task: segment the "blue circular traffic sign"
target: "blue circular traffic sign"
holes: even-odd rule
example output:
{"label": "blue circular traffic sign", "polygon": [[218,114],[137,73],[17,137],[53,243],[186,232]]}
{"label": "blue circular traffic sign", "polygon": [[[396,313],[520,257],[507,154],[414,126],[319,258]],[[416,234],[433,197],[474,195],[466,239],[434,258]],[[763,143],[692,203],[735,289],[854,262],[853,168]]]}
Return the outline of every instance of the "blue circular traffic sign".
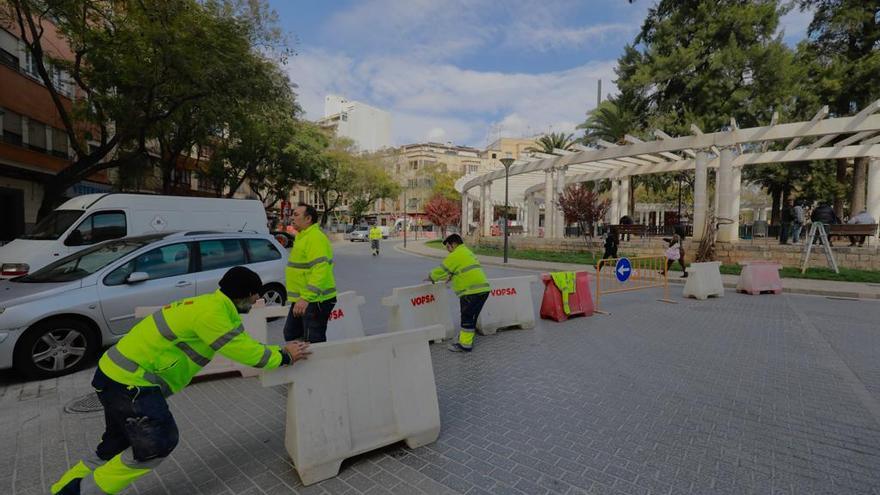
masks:
{"label": "blue circular traffic sign", "polygon": [[629,278],[632,272],[632,268],[631,263],[629,259],[624,257],[618,260],[615,266],[615,273],[616,277],[619,282],[626,282]]}

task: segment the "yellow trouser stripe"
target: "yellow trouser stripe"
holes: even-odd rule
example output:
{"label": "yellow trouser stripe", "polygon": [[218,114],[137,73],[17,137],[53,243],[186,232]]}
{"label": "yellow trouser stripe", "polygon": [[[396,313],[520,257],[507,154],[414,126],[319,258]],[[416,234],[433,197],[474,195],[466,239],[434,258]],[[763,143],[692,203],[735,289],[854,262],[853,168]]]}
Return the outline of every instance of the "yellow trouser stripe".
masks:
{"label": "yellow trouser stripe", "polygon": [[459,333],[459,344],[463,347],[468,348],[472,348],[475,334],[474,330],[461,329]]}

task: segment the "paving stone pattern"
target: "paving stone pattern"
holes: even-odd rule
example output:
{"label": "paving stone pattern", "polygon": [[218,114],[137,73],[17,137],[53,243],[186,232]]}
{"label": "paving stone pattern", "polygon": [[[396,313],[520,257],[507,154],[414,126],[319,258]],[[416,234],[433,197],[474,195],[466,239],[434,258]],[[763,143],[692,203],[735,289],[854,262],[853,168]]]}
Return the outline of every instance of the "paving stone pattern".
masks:
{"label": "paving stone pattern", "polygon": [[[263,388],[256,379],[231,378],[194,384],[169,401],[181,430],[181,443],[167,461],[125,493],[150,494],[562,494],[880,493],[880,420],[866,407],[865,396],[880,402],[880,303],[832,300],[809,296],[752,296],[733,294],[707,301],[682,300],[675,305],[656,302],[659,291],[612,295],[602,303],[612,314],[559,323],[543,321],[533,330],[509,330],[490,337],[478,337],[472,354],[451,354],[441,346],[431,346],[443,426],[439,442],[413,450],[397,444],[347,461],[338,477],[306,488],[299,481],[283,447],[285,388]],[[0,374],[0,444],[7,455],[0,456],[0,493],[43,494],[66,468],[94,446],[103,426],[102,413],[64,414],[64,404],[90,391],[91,370],[56,380],[26,383],[8,374]],[[385,258],[413,269],[432,266],[433,261],[390,254]],[[356,262],[363,254],[348,247],[336,255]],[[850,369],[856,380],[842,376],[832,361]],[[803,314],[818,332],[806,330],[798,316]],[[384,293],[401,280],[390,279],[381,283]],[[280,323],[272,329],[278,339]]]}

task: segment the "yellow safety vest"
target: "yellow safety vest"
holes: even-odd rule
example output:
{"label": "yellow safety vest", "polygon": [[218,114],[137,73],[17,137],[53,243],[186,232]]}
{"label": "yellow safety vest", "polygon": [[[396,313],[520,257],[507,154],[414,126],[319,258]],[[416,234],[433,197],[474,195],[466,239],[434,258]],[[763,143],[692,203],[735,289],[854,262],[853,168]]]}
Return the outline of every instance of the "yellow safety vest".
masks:
{"label": "yellow safety vest", "polygon": [[289,256],[286,272],[286,285],[288,301],[292,303],[302,299],[308,302],[320,302],[333,298],[337,295],[332,266],[333,262],[333,255],[330,241],[317,224],[313,224],[297,234]]}
{"label": "yellow safety vest", "polygon": [[374,227],[370,229],[369,234],[369,239],[374,240],[381,240],[383,236],[382,231],[379,227]]}
{"label": "yellow safety vest", "polygon": [[465,245],[459,245],[445,258],[441,266],[433,269],[428,277],[435,282],[451,279],[453,291],[459,296],[477,294],[491,291],[485,274],[473,253]]}
{"label": "yellow safety vest", "polygon": [[165,396],[178,392],[187,386],[194,375],[210,362],[216,352],[244,365],[266,369],[278,368],[282,361],[280,346],[261,344],[245,332],[240,317],[234,304],[225,294],[218,290],[213,293],[181,300],[165,306],[136,324],[127,335],[105,352],[99,361],[99,367],[107,376],[119,383],[136,386],[159,386]]}
{"label": "yellow safety vest", "polygon": [[550,274],[554,283],[561,292],[562,296],[563,307],[565,314],[570,314],[569,298],[571,294],[576,292],[576,286],[575,282],[576,274],[573,272],[553,272]]}

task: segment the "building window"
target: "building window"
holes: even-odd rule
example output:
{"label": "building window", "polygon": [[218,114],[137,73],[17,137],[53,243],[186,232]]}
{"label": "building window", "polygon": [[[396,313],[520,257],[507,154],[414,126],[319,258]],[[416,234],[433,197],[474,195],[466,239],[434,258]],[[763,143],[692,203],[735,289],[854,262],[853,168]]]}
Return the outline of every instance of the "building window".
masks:
{"label": "building window", "polygon": [[298,192],[298,202],[300,203],[304,203],[305,201],[305,191],[301,190],[299,191]]}
{"label": "building window", "polygon": [[497,154],[496,153],[492,153],[491,156],[492,159],[496,159],[497,158]]}
{"label": "building window", "polygon": [[418,161],[416,160],[412,160],[410,161],[409,162],[409,166],[410,170],[418,170]]}
{"label": "building window", "polygon": [[20,60],[18,56],[18,39],[13,35],[4,29],[0,29],[0,63],[8,66],[16,71],[20,71]]}
{"label": "building window", "polygon": [[467,166],[468,173],[477,173],[478,169],[478,165],[477,165],[472,164]]}
{"label": "building window", "polygon": [[33,150],[41,152],[46,152],[46,125],[32,119],[29,119],[28,124],[28,147]]}
{"label": "building window", "polygon": [[25,64],[24,68],[25,72],[33,77],[38,77],[37,65],[35,58],[30,50],[26,49],[25,52],[26,55],[25,60]]}
{"label": "building window", "polygon": [[22,145],[22,126],[21,115],[4,109],[3,118],[3,140],[8,143],[16,145]]}
{"label": "building window", "polygon": [[61,158],[69,159],[68,144],[68,136],[65,130],[54,128],[52,130],[53,135],[52,146],[52,154]]}
{"label": "building window", "polygon": [[190,170],[182,169],[178,169],[176,168],[171,170],[171,180],[174,185],[178,185],[191,186],[192,180],[192,175]]}
{"label": "building window", "polygon": [[9,52],[4,49],[0,49],[0,63],[14,69],[18,71],[20,66],[20,62],[18,57]]}
{"label": "building window", "polygon": [[408,187],[410,188],[414,188],[418,187],[418,179],[408,179]]}

